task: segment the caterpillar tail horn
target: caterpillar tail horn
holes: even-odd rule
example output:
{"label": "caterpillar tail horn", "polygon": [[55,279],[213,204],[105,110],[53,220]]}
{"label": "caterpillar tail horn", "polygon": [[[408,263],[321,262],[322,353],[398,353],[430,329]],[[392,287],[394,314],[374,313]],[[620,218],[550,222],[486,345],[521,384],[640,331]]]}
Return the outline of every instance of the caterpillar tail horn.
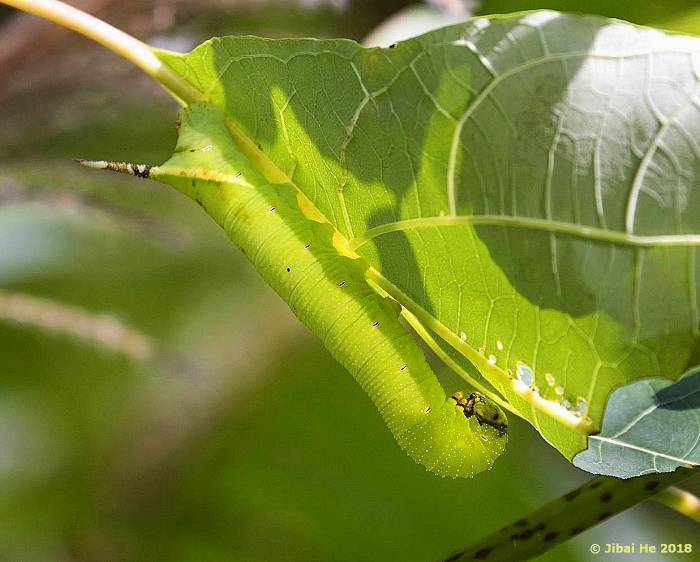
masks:
{"label": "caterpillar tail horn", "polygon": [[114,171],[131,175],[143,178],[149,178],[152,165],[140,164],[114,161],[96,160],[74,159],[75,162],[85,167],[93,169]]}

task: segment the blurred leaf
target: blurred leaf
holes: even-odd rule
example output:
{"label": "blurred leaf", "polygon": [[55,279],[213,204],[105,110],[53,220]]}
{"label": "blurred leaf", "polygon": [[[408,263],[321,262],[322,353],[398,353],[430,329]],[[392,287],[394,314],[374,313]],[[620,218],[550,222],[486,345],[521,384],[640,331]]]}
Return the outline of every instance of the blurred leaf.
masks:
{"label": "blurred leaf", "polygon": [[508,13],[526,10],[541,9],[549,9],[570,12],[594,14],[623,19],[637,23],[654,25],[669,17],[669,14],[679,13],[688,8],[697,4],[697,0],[664,0],[660,2],[650,2],[646,0],[619,0],[612,2],[605,0],[482,0],[478,5],[480,14]]}

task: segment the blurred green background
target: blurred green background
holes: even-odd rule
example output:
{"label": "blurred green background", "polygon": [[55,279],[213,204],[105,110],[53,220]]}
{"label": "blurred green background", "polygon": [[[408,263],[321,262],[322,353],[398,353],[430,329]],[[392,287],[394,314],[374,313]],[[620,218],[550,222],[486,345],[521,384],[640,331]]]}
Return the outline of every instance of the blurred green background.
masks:
{"label": "blurred green background", "polygon": [[[165,93],[126,63],[85,40],[36,19],[0,9],[0,495],[0,560],[14,561],[423,561],[436,560],[569,490],[587,479],[549,448],[530,427],[513,420],[509,449],[492,471],[471,481],[443,480],[424,471],[398,448],[365,395],[298,322],[201,210],[183,197],[153,183],[81,169],[69,159],[79,157],[157,163],[166,159],[174,142],[175,104]],[[601,0],[441,2],[411,8],[405,2],[214,0],[200,2],[87,0],[74,3],[153,44],[183,51],[214,34],[341,36],[361,40],[394,13],[401,13],[371,37],[375,40],[464,18],[469,13],[505,12],[542,7],[603,14],[690,32],[700,31],[700,11],[691,0],[605,2]],[[588,545],[594,542],[693,542],[699,528],[673,512],[649,502],[551,551],[542,560],[590,560]]]}

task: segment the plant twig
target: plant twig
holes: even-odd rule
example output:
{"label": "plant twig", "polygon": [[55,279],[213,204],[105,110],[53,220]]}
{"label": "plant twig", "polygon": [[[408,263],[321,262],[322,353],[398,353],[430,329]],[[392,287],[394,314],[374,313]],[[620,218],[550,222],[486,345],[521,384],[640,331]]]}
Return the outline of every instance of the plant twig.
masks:
{"label": "plant twig", "polygon": [[699,472],[694,469],[682,467],[672,473],[647,475],[625,480],[609,477],[596,477],[586,484],[549,503],[525,517],[483,538],[467,548],[452,555],[444,562],[460,562],[486,560],[490,562],[518,560],[526,560],[543,553],[557,544],[565,541],[657,494],[662,490]]}
{"label": "plant twig", "polygon": [[135,38],[103,21],[58,0],[0,0],[1,3],[38,16],[79,33],[101,44],[131,62],[158,81],[181,100],[188,103],[193,103],[202,100],[202,94],[161,62],[149,46]]}
{"label": "plant twig", "polygon": [[653,497],[653,500],[699,523],[700,523],[700,498],[689,492],[675,486],[663,490]]}
{"label": "plant twig", "polygon": [[156,356],[156,344],[151,338],[124,324],[114,317],[106,314],[95,314],[74,306],[17,292],[0,290],[0,322],[5,322],[23,325],[49,332],[73,337],[85,341],[93,343],[137,361],[152,361]]}

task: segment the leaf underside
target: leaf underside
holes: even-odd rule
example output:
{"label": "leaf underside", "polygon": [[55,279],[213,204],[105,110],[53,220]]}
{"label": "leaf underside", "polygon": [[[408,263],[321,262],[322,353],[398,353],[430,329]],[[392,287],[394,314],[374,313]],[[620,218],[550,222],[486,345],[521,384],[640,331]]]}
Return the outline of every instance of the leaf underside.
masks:
{"label": "leaf underside", "polygon": [[695,369],[673,384],[662,378],[645,379],[631,383],[614,391],[608,402],[601,432],[589,438],[589,447],[573,459],[574,465],[589,472],[625,478],[660,472],[672,472],[680,466],[700,465],[700,370]]}
{"label": "leaf underside", "polygon": [[[595,17],[536,12],[504,17],[479,18],[382,49],[365,49],[347,40],[270,40],[251,37],[213,38],[186,55],[157,51],[158,57],[202,93],[206,102],[220,109],[239,133],[238,144],[264,176],[280,177],[303,193],[356,253],[397,289],[391,295],[464,358],[469,359],[514,408],[568,459],[586,447],[586,436],[561,423],[552,410],[586,419],[600,429],[607,399],[613,390],[642,378],[660,377],[673,381],[695,364],[699,332],[697,247],[700,243],[700,143],[700,40]],[[547,412],[525,397],[523,388],[554,407]],[[643,410],[645,401],[631,392],[629,408]],[[673,423],[694,423],[689,412]],[[644,447],[659,446],[651,437]]]}

